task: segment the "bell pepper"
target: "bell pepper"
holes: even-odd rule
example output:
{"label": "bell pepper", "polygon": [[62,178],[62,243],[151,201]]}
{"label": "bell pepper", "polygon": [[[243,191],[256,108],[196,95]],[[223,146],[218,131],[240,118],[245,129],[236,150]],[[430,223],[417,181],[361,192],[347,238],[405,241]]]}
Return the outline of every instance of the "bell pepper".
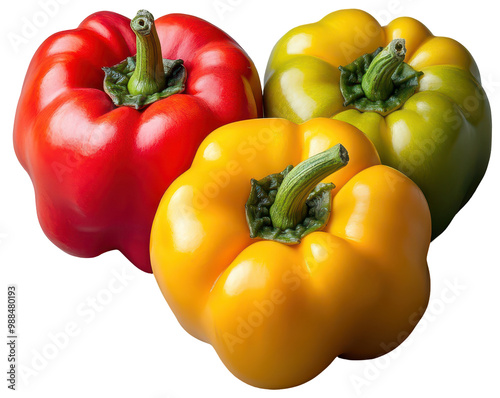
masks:
{"label": "bell pepper", "polygon": [[111,12],[98,12],[85,19],[77,29],[56,33],[44,42],[33,57],[27,73],[18,105],[14,129],[14,144],[18,159],[31,177],[35,190],[38,216],[42,229],[52,242],[70,254],[91,258],[111,249],[118,249],[141,270],[151,272],[149,256],[149,239],[151,226],[158,203],[169,184],[189,167],[200,142],[214,129],[229,122],[262,116],[262,99],[260,82],[254,64],[236,42],[218,28],[205,21],[189,15],[173,14],[164,16],[155,21],[148,11],[140,11],[133,20]]}
{"label": "bell pepper", "polygon": [[318,22],[294,28],[279,40],[270,57],[265,78],[264,100],[266,117],[284,117],[298,124],[315,117],[330,117],[347,122],[359,128],[372,140],[378,150],[382,163],[398,169],[414,180],[426,196],[432,216],[434,239],[445,230],[453,218],[472,196],[486,171],[491,150],[491,112],[487,97],[481,86],[478,68],[470,53],[458,42],[450,38],[436,37],[420,22],[409,17],[397,18],[382,28],[371,15],[359,10],[341,10],[330,14]]}
{"label": "bell pepper", "polygon": [[246,383],[263,388],[287,388],[306,382],[324,370],[335,357],[358,359],[377,357],[393,349],[406,338],[418,322],[428,303],[430,282],[426,258],[431,236],[430,212],[424,196],[416,184],[395,169],[382,165],[374,146],[362,132],[347,123],[319,117],[301,125],[278,119],[257,119],[234,123],[220,128],[208,136],[201,145],[190,169],[173,182],[162,198],[153,223],[150,248],[153,272],[164,296],[181,325],[193,336],[212,345],[230,371]]}

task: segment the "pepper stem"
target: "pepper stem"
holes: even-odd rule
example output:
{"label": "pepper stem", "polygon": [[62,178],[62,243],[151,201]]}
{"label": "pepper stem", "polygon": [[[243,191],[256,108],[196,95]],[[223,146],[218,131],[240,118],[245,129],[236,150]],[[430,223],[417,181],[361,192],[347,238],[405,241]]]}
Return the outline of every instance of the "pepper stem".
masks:
{"label": "pepper stem", "polygon": [[137,55],[136,58],[136,68],[129,81],[127,86],[128,90],[131,95],[142,95],[146,96],[160,92],[166,87],[166,78],[164,68],[160,43],[154,22],[154,18],[152,14],[145,10],[140,10],[132,20],[130,25],[136,36]]}
{"label": "pepper stem", "polygon": [[320,182],[329,175],[347,165],[349,158],[347,151],[341,144],[337,145],[302,162],[295,167],[287,174],[277,192],[276,199],[270,209],[270,215],[273,226],[283,230],[295,227],[305,219],[307,214],[307,209],[306,202],[309,195]]}
{"label": "pepper stem", "polygon": [[386,100],[393,94],[395,88],[393,83],[392,76],[396,70],[404,62],[406,51],[404,39],[395,39],[374,58],[362,79],[361,86],[366,97],[371,101]]}

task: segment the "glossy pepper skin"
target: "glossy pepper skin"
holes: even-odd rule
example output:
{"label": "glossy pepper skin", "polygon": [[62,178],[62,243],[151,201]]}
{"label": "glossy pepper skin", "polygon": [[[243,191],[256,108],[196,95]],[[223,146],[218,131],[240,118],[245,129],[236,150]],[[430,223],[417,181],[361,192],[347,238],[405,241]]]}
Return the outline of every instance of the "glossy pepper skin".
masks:
{"label": "glossy pepper skin", "polygon": [[83,257],[92,257],[116,248],[141,270],[151,272],[149,256],[149,237],[154,214],[161,197],[171,182],[189,167],[199,145],[208,133],[225,123],[262,116],[261,87],[254,64],[236,42],[218,28],[203,20],[189,15],[173,14],[155,20],[163,58],[183,60],[187,75],[184,92],[158,101],[140,110],[125,106],[116,106],[103,89],[104,71],[100,68],[112,66],[136,54],[136,39],[128,18],[111,12],[98,12],[85,19],[77,29],[56,33],[44,42],[34,56],[28,70],[17,109],[14,131],[14,145],[19,160],[31,177],[35,189],[38,216],[42,228],[51,241],[70,254]]}
{"label": "glossy pepper skin", "polygon": [[[274,389],[292,387],[308,381],[324,370],[336,356],[352,359],[373,358],[390,351],[408,336],[422,315],[428,303],[430,285],[426,257],[431,235],[430,213],[424,195],[410,179],[392,168],[381,165],[372,143],[356,128],[346,123],[319,117],[301,125],[281,119],[264,119],[239,122],[219,128],[205,139],[198,151],[192,166],[169,187],[161,201],[153,225],[151,239],[151,258],[154,274],[166,300],[184,329],[200,340],[210,343],[231,372],[245,382],[257,387]],[[340,142],[347,150],[350,160],[346,166],[322,181],[335,183],[330,221],[324,229],[305,236],[299,244],[289,245],[270,240],[251,239],[245,215],[245,204],[249,196],[251,178],[260,179],[332,147]]]}
{"label": "glossy pepper skin", "polygon": [[[378,150],[382,163],[398,169],[414,180],[424,193],[428,201],[433,221],[433,239],[443,232],[456,214],[472,196],[486,171],[491,149],[491,113],[487,97],[481,86],[478,68],[470,53],[458,42],[450,38],[436,37],[420,22],[409,17],[397,18],[382,28],[371,15],[359,10],[343,10],[331,13],[319,22],[294,28],[277,43],[270,57],[265,79],[264,101],[266,117],[283,117],[298,123],[317,117],[330,117],[347,122],[359,128],[372,140]],[[404,62],[423,74],[419,79],[416,92],[401,106],[386,113],[361,112],[353,105],[344,106],[344,99],[340,90],[341,66],[346,66],[361,56],[372,52],[379,47],[386,47],[393,39],[405,38],[406,52]]]}

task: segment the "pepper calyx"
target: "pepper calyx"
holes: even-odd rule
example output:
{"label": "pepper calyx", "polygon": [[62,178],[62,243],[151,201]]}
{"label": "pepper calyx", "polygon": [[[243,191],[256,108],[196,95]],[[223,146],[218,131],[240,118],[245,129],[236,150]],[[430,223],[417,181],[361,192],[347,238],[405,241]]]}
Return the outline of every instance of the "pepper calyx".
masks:
{"label": "pepper calyx", "polygon": [[386,48],[380,47],[372,53],[362,55],[351,63],[344,66],[339,66],[340,74],[340,88],[344,101],[345,108],[351,106],[363,112],[368,111],[376,112],[385,115],[398,108],[414,94],[418,88],[419,79],[423,72],[414,70],[409,64],[403,62],[406,52],[404,39],[394,39]]}
{"label": "pepper calyx", "polygon": [[332,183],[319,183],[326,177],[345,166],[349,160],[348,153],[342,145],[338,144],[328,150],[313,156],[294,167],[290,165],[282,173],[271,174],[260,180],[252,179],[250,195],[245,206],[246,216],[251,238],[260,238],[288,244],[298,244],[305,236],[326,226],[330,217],[332,205],[332,197],[331,192],[336,186]]}
{"label": "pepper calyx", "polygon": [[105,74],[104,85],[104,90],[110,97],[116,106],[126,106],[140,109],[159,100],[184,91],[187,78],[187,72],[183,64],[183,60],[179,59],[175,60],[163,59],[163,66],[166,79],[166,86],[162,91],[148,95],[133,95],[129,93],[128,87],[128,83],[136,68],[136,56],[131,56],[118,64],[111,67],[106,67],[102,68]]}

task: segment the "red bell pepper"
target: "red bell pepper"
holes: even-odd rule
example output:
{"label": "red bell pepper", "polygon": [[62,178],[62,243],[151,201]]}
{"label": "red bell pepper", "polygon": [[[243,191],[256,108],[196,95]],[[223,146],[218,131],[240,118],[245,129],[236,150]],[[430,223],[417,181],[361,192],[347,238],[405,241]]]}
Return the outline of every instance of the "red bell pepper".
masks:
{"label": "red bell pepper", "polygon": [[98,12],[85,19],[77,29],[56,33],[44,42],[33,57],[27,73],[18,105],[14,129],[14,146],[19,160],[30,176],[35,189],[38,217],[43,230],[52,242],[70,254],[83,257],[92,257],[117,248],[140,269],[151,273],[149,254],[149,235],[155,211],[164,192],[171,182],[189,167],[200,142],[215,128],[234,121],[262,116],[261,86],[254,64],[234,40],[210,23],[192,16],[177,14],[167,15],[156,20],[147,11],[140,11],[132,21],[120,15],[109,12]]}

